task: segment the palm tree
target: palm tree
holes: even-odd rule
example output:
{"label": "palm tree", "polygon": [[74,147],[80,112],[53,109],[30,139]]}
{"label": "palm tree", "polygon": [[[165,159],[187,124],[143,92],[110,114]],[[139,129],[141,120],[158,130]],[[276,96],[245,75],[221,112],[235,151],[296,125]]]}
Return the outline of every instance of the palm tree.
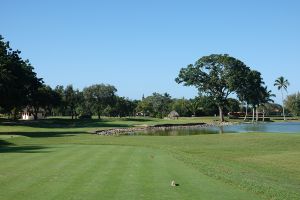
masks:
{"label": "palm tree", "polygon": [[286,120],[285,113],[284,102],[284,98],[283,91],[284,89],[287,93],[287,88],[290,84],[289,81],[282,76],[280,77],[279,78],[275,80],[274,86],[277,86],[278,90],[282,91],[281,92],[282,98],[282,102],[283,112],[284,120]]}
{"label": "palm tree", "polygon": [[267,87],[264,87],[262,91],[260,92],[261,102],[260,106],[262,107],[263,117],[263,123],[265,120],[265,104],[270,103],[274,103],[274,99],[273,101],[272,97],[276,97],[276,95],[271,93],[273,92],[270,89],[269,91]]}

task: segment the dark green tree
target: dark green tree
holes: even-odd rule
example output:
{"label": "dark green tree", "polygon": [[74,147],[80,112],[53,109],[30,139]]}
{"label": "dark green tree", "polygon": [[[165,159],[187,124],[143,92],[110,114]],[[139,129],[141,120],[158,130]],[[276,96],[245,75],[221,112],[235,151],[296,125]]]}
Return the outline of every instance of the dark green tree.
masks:
{"label": "dark green tree", "polygon": [[209,56],[205,56],[199,59],[194,65],[190,64],[186,68],[182,68],[177,78],[175,79],[177,83],[184,83],[185,86],[195,86],[199,91],[199,93],[203,93],[208,95],[212,97],[219,110],[220,121],[224,122],[224,117],[223,110],[227,100],[228,96],[232,93],[237,91],[241,85],[243,85],[245,80],[242,78],[248,73],[249,69],[243,62],[226,54],[214,54]]}
{"label": "dark green tree", "polygon": [[6,113],[13,114],[13,118],[16,119],[18,114],[28,103],[28,99],[33,88],[37,86],[42,84],[42,79],[37,78],[37,74],[33,71],[34,69],[31,65],[28,60],[23,60],[20,56],[20,51],[11,49],[9,42],[5,42],[2,36],[0,34],[0,100],[0,105]]}
{"label": "dark green tree", "polygon": [[285,107],[295,116],[300,116],[300,94],[299,92],[291,95],[288,95],[285,101],[284,102]]}
{"label": "dark green tree", "polygon": [[117,90],[114,86],[110,85],[100,84],[95,84],[97,85],[93,85],[86,88],[84,88],[83,92],[84,98],[88,106],[91,108],[93,113],[97,115],[100,120],[101,116],[101,115],[104,110],[107,106],[112,106],[114,105],[116,100],[116,95],[114,94],[118,91]]}
{"label": "dark green tree", "polygon": [[227,101],[225,108],[226,111],[229,112],[236,112],[240,111],[240,102],[237,100],[233,98],[228,98]]}
{"label": "dark green tree", "polygon": [[172,106],[172,110],[175,110],[179,115],[180,116],[184,116],[186,117],[191,116],[191,113],[188,107],[189,107],[189,103],[190,103],[188,99],[182,98],[180,99],[173,99],[173,102],[171,108]]}
{"label": "dark green tree", "polygon": [[242,102],[246,102],[246,110],[245,121],[247,117],[248,105],[252,105],[252,123],[253,121],[254,123],[256,110],[257,108],[263,100],[262,94],[265,92],[265,89],[263,80],[261,76],[261,73],[255,70],[251,70],[246,72],[243,78],[243,84],[238,88],[236,92],[238,97]]}
{"label": "dark green tree", "polygon": [[257,109],[256,121],[258,121],[258,111],[261,110],[263,114],[263,121],[265,121],[265,112],[266,104],[273,103],[274,103],[274,100],[271,98],[276,96],[276,95],[271,93],[273,92],[266,87],[262,87],[258,95],[260,98],[260,104],[258,108]]}
{"label": "dark green tree", "polygon": [[64,100],[66,104],[66,108],[68,109],[69,114],[69,116],[70,114],[72,119],[77,118],[78,114],[76,111],[77,111],[78,105],[79,107],[81,103],[80,99],[81,101],[80,95],[81,95],[79,90],[74,90],[73,86],[71,85],[67,85],[64,91]]}
{"label": "dark green tree", "polygon": [[105,110],[105,114],[109,116],[120,117],[120,118],[122,117],[129,116],[133,116],[135,112],[134,111],[136,107],[137,106],[135,102],[128,99],[128,98],[116,96],[115,104],[110,106],[110,104]]}
{"label": "dark green tree", "polygon": [[37,119],[38,113],[43,109],[46,115],[47,112],[50,116],[52,113],[52,109],[57,106],[61,103],[61,100],[59,94],[53,90],[50,86],[47,86],[43,84],[39,85],[39,84],[35,86],[37,87],[33,87],[30,93],[28,100],[27,108],[33,115],[35,120]]}
{"label": "dark green tree", "polygon": [[171,97],[168,93],[160,94],[155,92],[150,96],[146,97],[147,101],[149,101],[150,105],[152,105],[152,116],[159,118],[162,118],[168,115],[168,114],[171,110],[171,105],[172,101]]}

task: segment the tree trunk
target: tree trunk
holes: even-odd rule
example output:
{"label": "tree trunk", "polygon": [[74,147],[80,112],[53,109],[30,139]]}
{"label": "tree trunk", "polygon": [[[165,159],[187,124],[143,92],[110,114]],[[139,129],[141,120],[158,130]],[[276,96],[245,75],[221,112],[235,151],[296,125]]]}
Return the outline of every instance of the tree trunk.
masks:
{"label": "tree trunk", "polygon": [[258,107],[257,105],[256,107],[256,122],[260,121],[259,120]]}
{"label": "tree trunk", "polygon": [[255,113],[255,107],[253,105],[252,112],[252,123],[254,123]]}
{"label": "tree trunk", "polygon": [[285,111],[284,104],[284,100],[282,88],[281,87],[282,101],[283,113],[284,121],[286,121]]}
{"label": "tree trunk", "polygon": [[248,103],[246,101],[246,110],[245,114],[244,121],[246,121],[248,113]]}
{"label": "tree trunk", "polygon": [[220,122],[224,122],[223,108],[220,106],[218,106],[219,110],[219,112]]}
{"label": "tree trunk", "polygon": [[37,120],[38,118],[38,114],[39,108],[33,107],[33,112],[34,120]]}
{"label": "tree trunk", "polygon": [[265,122],[265,109],[263,107],[263,122]]}
{"label": "tree trunk", "polygon": [[17,115],[18,117],[18,113],[17,108],[13,108],[12,111],[12,118],[13,120],[17,120],[18,119]]}

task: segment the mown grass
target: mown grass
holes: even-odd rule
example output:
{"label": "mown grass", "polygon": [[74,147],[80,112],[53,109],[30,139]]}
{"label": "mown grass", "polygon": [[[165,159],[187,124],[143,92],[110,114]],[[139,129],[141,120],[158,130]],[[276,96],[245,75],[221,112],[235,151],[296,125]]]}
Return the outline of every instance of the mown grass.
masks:
{"label": "mown grass", "polygon": [[[173,136],[167,137],[151,136],[122,136],[116,137],[92,135],[86,132],[98,128],[125,127],[146,124],[167,123],[163,120],[153,119],[138,120],[134,119],[105,119],[100,121],[96,120],[74,122],[67,119],[58,119],[40,122],[34,125],[2,123],[0,127],[0,199],[300,199],[300,134],[277,134],[257,133],[185,136]],[[180,119],[171,123],[198,122],[213,119]],[[172,188],[169,183],[174,180],[179,183],[178,187]]]}

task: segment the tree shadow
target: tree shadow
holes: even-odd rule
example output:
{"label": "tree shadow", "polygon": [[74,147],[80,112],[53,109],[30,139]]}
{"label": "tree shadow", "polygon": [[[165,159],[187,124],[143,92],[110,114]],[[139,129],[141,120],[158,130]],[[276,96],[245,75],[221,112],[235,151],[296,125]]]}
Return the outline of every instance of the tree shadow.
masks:
{"label": "tree shadow", "polygon": [[155,121],[153,119],[149,118],[122,118],[123,121],[129,121],[140,122],[144,122]]}
{"label": "tree shadow", "polygon": [[14,135],[30,137],[34,138],[45,137],[71,137],[77,134],[83,133],[84,132],[80,132],[70,131],[72,132],[64,131],[55,131],[53,132],[0,132],[0,135],[11,135],[13,137]]}
{"label": "tree shadow", "polygon": [[18,146],[12,143],[5,140],[0,139],[0,153],[45,153],[50,151],[46,151],[44,150],[49,148],[50,147],[36,146]]}
{"label": "tree shadow", "polygon": [[6,146],[0,146],[0,153],[45,153],[50,152],[48,151],[43,150],[48,148],[49,147],[35,146],[19,146],[10,145]]}
{"label": "tree shadow", "polygon": [[119,123],[114,123],[114,121],[102,119],[73,119],[54,118],[56,119],[45,119],[41,120],[25,121],[14,121],[4,120],[0,121],[0,125],[5,126],[21,126],[39,128],[67,128],[65,129],[72,128],[89,128],[110,127],[130,127],[131,125]]}
{"label": "tree shadow", "polygon": [[3,146],[13,145],[13,143],[7,142],[9,141],[1,140],[0,138],[0,148]]}

